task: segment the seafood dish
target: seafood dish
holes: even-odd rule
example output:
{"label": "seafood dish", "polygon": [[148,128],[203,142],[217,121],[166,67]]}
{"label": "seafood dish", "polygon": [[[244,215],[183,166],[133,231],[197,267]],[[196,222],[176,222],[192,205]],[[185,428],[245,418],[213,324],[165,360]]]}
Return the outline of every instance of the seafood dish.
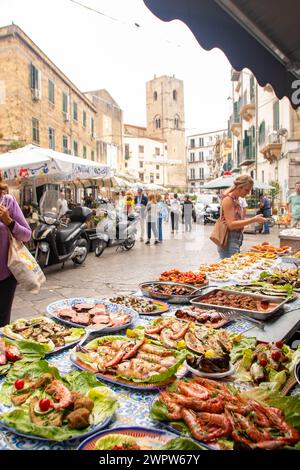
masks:
{"label": "seafood dish", "polygon": [[187,272],[183,272],[177,269],[173,269],[164,272],[159,276],[159,281],[167,281],[179,283],[189,284],[199,286],[207,284],[206,278],[206,274],[200,271],[198,272],[189,271]]}
{"label": "seafood dish", "polygon": [[175,311],[175,317],[181,320],[192,321],[196,324],[202,324],[209,327],[218,328],[228,323],[230,321],[223,318],[220,313],[215,310],[202,309],[198,307],[190,306],[186,306],[179,309]]}
{"label": "seafood dish", "polygon": [[103,325],[106,332],[115,331],[124,328],[133,322],[137,315],[133,310],[126,307],[123,308],[115,304],[94,299],[67,299],[63,301],[59,301],[49,305],[47,308],[48,315],[72,326],[76,326]]}
{"label": "seafood dish", "polygon": [[211,357],[206,357],[204,353],[198,356],[188,354],[186,357],[186,361],[189,370],[197,375],[197,372],[205,373],[208,376],[212,374],[222,374],[229,371],[231,367],[230,360],[230,356],[227,352],[221,356]]}
{"label": "seafood dish", "polygon": [[171,348],[183,349],[185,347],[185,343],[184,339],[186,334],[190,328],[190,323],[181,321],[173,317],[163,317],[165,318],[160,318],[155,321],[150,325],[145,328],[144,332],[145,336],[150,338],[159,342],[166,347]]}
{"label": "seafood dish", "polygon": [[233,292],[233,293],[223,290],[217,290],[217,289],[212,292],[197,298],[193,301],[195,305],[199,305],[203,306],[210,305],[221,307],[225,309],[235,309],[252,312],[267,313],[273,313],[281,304],[276,303],[274,298],[265,296],[261,296],[254,294],[249,294]]}
{"label": "seafood dish", "polygon": [[166,381],[171,381],[175,379],[175,374],[185,357],[185,351],[180,351],[172,350],[156,344],[152,341],[144,337],[140,339],[135,337],[121,336],[106,336],[95,339],[72,353],[71,359],[76,366],[93,372],[103,379],[124,385],[137,385],[150,384],[158,386]]}
{"label": "seafood dish", "polygon": [[189,381],[179,380],[165,390],[160,392],[159,398],[154,401],[151,411],[151,418],[170,423],[170,427],[175,433],[180,426],[180,434],[190,435],[195,439],[217,449],[277,449],[286,446],[292,446],[299,442],[300,438],[299,431],[285,418],[285,409],[275,407],[247,397],[233,387],[207,378],[194,377]]}
{"label": "seafood dish", "polygon": [[42,344],[47,347],[48,352],[56,351],[68,345],[71,345],[77,342],[85,335],[85,328],[78,328],[68,327],[57,322],[49,318],[42,316],[29,319],[19,319],[2,328],[2,332],[8,337],[14,339],[24,339]]}
{"label": "seafood dish", "polygon": [[169,310],[169,306],[163,302],[155,301],[136,296],[128,296],[121,295],[108,299],[112,303],[120,304],[133,309],[141,314],[158,314],[163,313]]}
{"label": "seafood dish", "polygon": [[230,334],[228,331],[220,329],[218,330],[212,328],[208,328],[204,326],[196,326],[192,330],[188,332],[185,336],[186,347],[193,352],[197,354],[203,355],[208,358],[217,357],[223,356],[229,354],[232,348],[232,342]]}
{"label": "seafood dish", "polygon": [[266,241],[259,244],[255,245],[251,247],[251,250],[256,252],[267,253],[273,253],[279,255],[285,254],[291,250],[291,247],[287,246],[280,247],[276,247],[270,244],[270,243]]}
{"label": "seafood dish", "polygon": [[11,370],[0,390],[0,401],[4,404],[13,408],[0,414],[0,425],[22,436],[57,441],[69,440],[88,435],[108,424],[112,417],[118,405],[115,395],[112,391],[99,382],[93,375],[86,372],[73,371],[63,377],[60,376],[58,369],[50,365],[44,360]]}
{"label": "seafood dish", "polygon": [[284,299],[288,298],[290,300],[294,300],[298,297],[293,291],[293,287],[291,285],[275,286],[269,283],[265,282],[253,282],[250,284],[237,285],[229,286],[223,286],[222,289],[238,291],[239,292],[248,293],[246,292],[269,296],[276,297]]}
{"label": "seafood dish", "polygon": [[234,345],[231,355],[231,359],[236,371],[236,376],[238,381],[249,382],[256,386],[263,383],[265,388],[269,384],[272,389],[280,390],[285,384],[293,372],[294,367],[296,363],[300,358],[300,348],[294,351],[281,341],[273,343],[257,343],[256,338],[250,338],[242,337],[241,340]]}
{"label": "seafood dish", "polygon": [[165,430],[151,429],[139,427],[130,427],[126,428],[122,427],[102,431],[90,437],[80,444],[77,450],[204,450],[202,446],[188,438],[177,437],[176,435]]}
{"label": "seafood dish", "polygon": [[24,363],[38,360],[44,357],[46,353],[46,348],[42,345],[28,341],[23,340],[21,341],[13,341],[9,339],[4,337],[0,337],[0,376],[8,372],[10,368],[19,362]]}
{"label": "seafood dish", "polygon": [[201,289],[187,284],[181,284],[170,282],[159,282],[154,281],[152,282],[147,282],[140,284],[140,288],[142,292],[145,296],[168,301],[170,303],[188,303],[196,294],[194,293]]}
{"label": "seafood dish", "polygon": [[287,284],[292,286],[296,290],[300,290],[300,268],[291,268],[293,269],[285,268],[279,268],[269,272],[265,272],[261,273],[259,281],[260,280],[276,286],[283,286]]}

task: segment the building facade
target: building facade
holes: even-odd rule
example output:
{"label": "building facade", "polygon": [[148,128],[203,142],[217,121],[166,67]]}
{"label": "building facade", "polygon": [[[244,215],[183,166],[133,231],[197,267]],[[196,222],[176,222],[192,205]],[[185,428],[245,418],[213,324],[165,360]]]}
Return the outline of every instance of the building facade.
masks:
{"label": "building facade", "polygon": [[300,179],[300,113],[293,110],[287,98],[279,100],[274,93],[271,86],[260,87],[252,73],[246,69],[241,72],[232,71],[232,114],[230,118],[229,125],[232,136],[232,154],[233,171],[240,173],[247,173],[259,181],[267,183],[278,181],[281,189],[280,200],[285,203],[289,192],[294,188],[295,181]]}
{"label": "building facade", "polygon": [[214,131],[206,133],[202,133],[191,135],[187,137],[187,177],[188,191],[193,192],[198,191],[204,183],[215,177],[218,177],[221,170],[221,159],[223,158],[224,148],[224,141],[227,136],[227,129],[223,129]]}
{"label": "building facade", "polygon": [[166,142],[163,154],[165,171],[165,185],[186,189],[186,164],[185,131],[184,96],[183,81],[174,77],[164,76],[160,77],[156,77],[146,83],[147,124],[147,135],[149,138],[156,139],[162,142]]}
{"label": "building facade", "polygon": [[124,124],[124,171],[132,175],[134,179],[142,184],[154,183],[160,185],[165,185],[166,173],[164,162],[166,156],[165,143],[158,140],[147,137],[147,129],[139,126],[128,125]]}
{"label": "building facade", "polygon": [[107,164],[113,170],[120,169],[123,161],[123,111],[107,90],[103,89],[99,90],[87,92],[84,94],[93,104],[97,111],[95,118],[95,124],[97,147],[97,154],[100,163]]}

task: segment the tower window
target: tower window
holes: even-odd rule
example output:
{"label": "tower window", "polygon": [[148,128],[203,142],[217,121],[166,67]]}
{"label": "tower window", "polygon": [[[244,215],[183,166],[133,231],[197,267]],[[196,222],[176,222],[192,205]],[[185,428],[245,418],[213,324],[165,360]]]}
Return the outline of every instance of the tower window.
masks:
{"label": "tower window", "polygon": [[173,100],[177,100],[177,91],[175,90],[173,90]]}
{"label": "tower window", "polygon": [[177,114],[174,119],[174,127],[175,129],[179,129],[179,117]]}
{"label": "tower window", "polygon": [[153,95],[154,101],[156,101],[158,96],[157,92],[155,91]]}
{"label": "tower window", "polygon": [[155,127],[156,129],[160,129],[161,127],[161,120],[159,116],[158,115],[155,119]]}

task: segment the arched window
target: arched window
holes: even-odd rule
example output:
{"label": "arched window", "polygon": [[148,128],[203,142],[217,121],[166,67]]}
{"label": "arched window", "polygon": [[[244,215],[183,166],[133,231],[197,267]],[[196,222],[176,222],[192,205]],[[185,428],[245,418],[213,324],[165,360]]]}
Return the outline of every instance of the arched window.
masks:
{"label": "arched window", "polygon": [[161,120],[160,116],[156,116],[155,119],[155,127],[156,129],[160,129],[161,127]]}
{"label": "arched window", "polygon": [[158,96],[156,90],[153,95],[154,101],[156,101]]}
{"label": "arched window", "polygon": [[173,100],[177,100],[177,91],[175,90],[173,90]]}
{"label": "arched window", "polygon": [[179,124],[180,120],[178,115],[175,115],[174,120],[174,127],[175,129],[179,129]]}

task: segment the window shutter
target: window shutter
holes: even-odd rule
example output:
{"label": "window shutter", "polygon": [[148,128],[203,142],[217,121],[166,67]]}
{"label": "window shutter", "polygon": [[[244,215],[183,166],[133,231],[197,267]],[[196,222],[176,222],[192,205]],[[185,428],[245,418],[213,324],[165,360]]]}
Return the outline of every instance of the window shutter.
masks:
{"label": "window shutter", "polygon": [[279,101],[276,101],[273,105],[273,126],[274,130],[279,130]]}

